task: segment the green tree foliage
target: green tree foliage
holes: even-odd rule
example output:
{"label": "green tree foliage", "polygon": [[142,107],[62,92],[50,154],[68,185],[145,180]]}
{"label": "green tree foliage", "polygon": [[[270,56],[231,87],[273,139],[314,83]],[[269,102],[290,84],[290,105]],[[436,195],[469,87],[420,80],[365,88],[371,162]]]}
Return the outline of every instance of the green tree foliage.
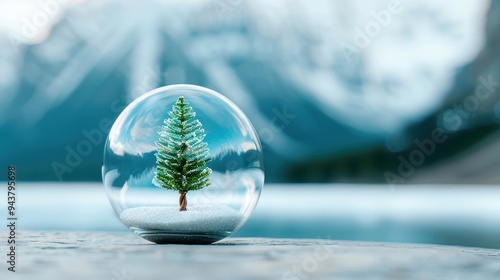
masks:
{"label": "green tree foliage", "polygon": [[204,142],[205,134],[200,121],[195,118],[196,114],[193,110],[189,103],[185,101],[183,96],[180,96],[169,113],[170,118],[165,120],[159,132],[159,140],[155,143],[157,148],[156,159],[157,166],[153,180],[153,184],[162,188],[179,191],[180,195],[179,201],[180,207],[180,211],[186,210],[187,201],[186,194],[189,191],[198,190],[210,185],[210,179],[211,169],[205,165],[210,159],[208,144]]}

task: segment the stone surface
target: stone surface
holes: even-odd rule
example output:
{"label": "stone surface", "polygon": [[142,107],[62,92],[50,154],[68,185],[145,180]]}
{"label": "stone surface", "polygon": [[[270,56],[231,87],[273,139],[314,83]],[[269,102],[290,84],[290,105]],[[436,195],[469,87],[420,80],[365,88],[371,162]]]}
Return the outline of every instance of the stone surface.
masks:
{"label": "stone surface", "polygon": [[[146,279],[320,279],[479,279],[500,279],[500,250],[445,246],[386,243],[352,242],[329,240],[293,239],[228,238],[213,245],[156,245],[140,238],[131,233],[59,232],[37,232],[23,231],[17,235],[17,261],[15,273],[8,272],[6,262],[2,261],[0,279],[72,279],[104,279],[123,280]],[[3,242],[1,254],[5,256],[7,248]],[[4,230],[1,236],[8,236]]]}

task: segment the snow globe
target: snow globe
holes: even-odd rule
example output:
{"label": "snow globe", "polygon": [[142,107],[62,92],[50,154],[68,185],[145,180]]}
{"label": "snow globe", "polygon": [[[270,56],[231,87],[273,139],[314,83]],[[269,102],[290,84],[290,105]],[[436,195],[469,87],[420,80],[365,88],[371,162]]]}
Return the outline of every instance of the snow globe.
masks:
{"label": "snow globe", "polygon": [[118,216],[127,227],[146,240],[161,244],[209,244],[225,238],[240,228],[250,216],[258,201],[264,182],[262,148],[256,132],[249,120],[237,106],[221,94],[207,88],[191,85],[172,85],[153,90],[141,96],[124,109],[112,126],[105,145],[102,175],[107,197]]}

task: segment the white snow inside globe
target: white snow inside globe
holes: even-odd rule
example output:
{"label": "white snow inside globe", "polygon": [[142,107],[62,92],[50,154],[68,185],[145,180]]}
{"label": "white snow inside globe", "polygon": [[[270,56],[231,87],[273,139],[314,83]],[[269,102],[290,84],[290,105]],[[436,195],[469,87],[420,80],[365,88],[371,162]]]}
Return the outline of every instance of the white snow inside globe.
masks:
{"label": "white snow inside globe", "polygon": [[264,183],[262,148],[256,132],[249,120],[237,106],[221,94],[207,88],[191,85],[173,85],[156,89],[143,95],[131,103],[118,117],[111,129],[105,145],[102,174],[107,197],[115,211],[124,224],[140,236],[155,243],[208,244],[221,240],[236,231],[246,222],[256,205]]}

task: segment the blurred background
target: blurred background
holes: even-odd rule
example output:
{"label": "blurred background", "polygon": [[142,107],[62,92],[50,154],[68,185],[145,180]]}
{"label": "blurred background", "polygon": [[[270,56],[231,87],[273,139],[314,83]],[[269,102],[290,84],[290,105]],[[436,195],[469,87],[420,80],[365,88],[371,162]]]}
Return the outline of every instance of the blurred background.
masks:
{"label": "blurred background", "polygon": [[[16,164],[20,181],[51,182],[49,186],[67,185],[71,182],[100,182],[103,147],[110,125],[128,103],[150,90],[165,85],[184,83],[200,85],[216,90],[229,98],[245,112],[254,125],[263,143],[267,184],[271,183],[268,201],[290,191],[285,186],[298,187],[287,197],[300,203],[301,191],[315,199],[308,189],[340,189],[346,200],[339,200],[337,191],[311,205],[315,210],[323,206],[343,214],[335,219],[322,210],[323,218],[332,220],[328,225],[299,227],[292,221],[275,229],[261,230],[267,211],[257,209],[256,216],[239,234],[291,237],[324,237],[388,241],[423,242],[500,247],[500,221],[495,216],[500,193],[495,186],[500,182],[500,1],[484,0],[436,1],[426,0],[316,1],[294,0],[266,1],[262,0],[120,1],[88,0],[0,0],[0,150],[2,166]],[[28,229],[61,229],[60,224],[42,223],[33,215],[33,223],[24,224]],[[118,229],[108,223],[99,226],[79,225],[85,229]],[[402,200],[389,211],[386,204]],[[91,143],[91,149],[83,149],[83,143]],[[337,183],[312,185],[290,183]],[[439,217],[429,226],[429,217]],[[361,220],[350,219],[354,212]],[[41,198],[31,194],[34,203]],[[412,223],[412,217],[425,224]]]}

